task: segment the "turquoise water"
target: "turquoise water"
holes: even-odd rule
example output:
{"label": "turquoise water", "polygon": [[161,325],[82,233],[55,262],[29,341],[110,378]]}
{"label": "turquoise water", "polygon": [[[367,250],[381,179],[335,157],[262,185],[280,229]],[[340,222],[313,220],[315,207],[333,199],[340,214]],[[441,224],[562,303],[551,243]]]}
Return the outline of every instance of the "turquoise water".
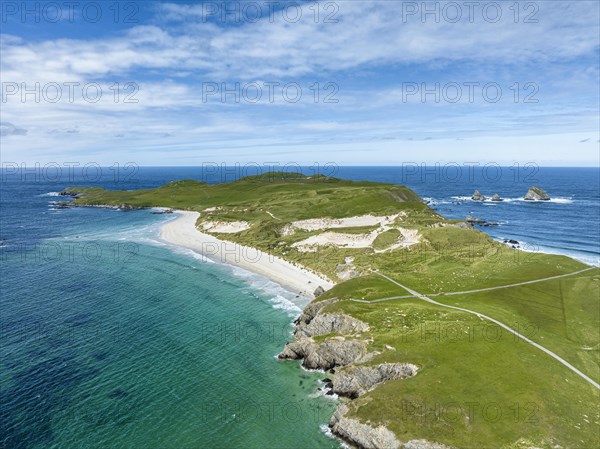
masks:
{"label": "turquoise water", "polygon": [[99,209],[42,211],[64,221],[60,234],[3,254],[2,271],[2,332],[1,336],[2,448],[236,448],[332,448],[340,446],[321,429],[333,412],[336,402],[318,392],[324,374],[304,372],[296,362],[282,362],[274,358],[291,335],[293,317],[304,303],[264,278],[199,259],[196,254],[162,245],[154,239],[163,216],[150,215],[147,211],[125,213]]}
{"label": "turquoise water", "polygon": [[[337,403],[319,392],[324,374],[305,372],[298,364],[274,359],[290,336],[293,319],[307,302],[259,276],[206,261],[192,252],[160,243],[156,237],[160,224],[173,216],[153,215],[146,211],[123,212],[92,208],[55,209],[56,192],[70,185],[100,186],[113,189],[137,189],[155,187],[176,179],[194,178],[215,182],[233,179],[207,179],[200,167],[141,168],[134,178],[116,179],[109,169],[101,179],[22,175],[2,173],[0,188],[0,433],[3,448],[336,448],[340,445],[322,431]],[[404,172],[399,167],[342,167],[326,174],[348,178],[407,184],[424,197],[431,197],[433,206],[446,216],[460,218],[470,214],[500,223],[497,228],[483,228],[496,238],[514,238],[552,252],[568,254],[590,263],[599,264],[600,188],[598,169],[540,169],[535,178],[514,180],[513,171],[505,169],[505,177],[493,182],[478,177],[453,182],[424,173]],[[518,200],[532,183],[545,188],[556,200],[549,203],[529,203]],[[487,195],[498,193],[509,200],[501,204],[475,203],[460,199],[477,188]],[[242,176],[256,173],[237,171]]]}

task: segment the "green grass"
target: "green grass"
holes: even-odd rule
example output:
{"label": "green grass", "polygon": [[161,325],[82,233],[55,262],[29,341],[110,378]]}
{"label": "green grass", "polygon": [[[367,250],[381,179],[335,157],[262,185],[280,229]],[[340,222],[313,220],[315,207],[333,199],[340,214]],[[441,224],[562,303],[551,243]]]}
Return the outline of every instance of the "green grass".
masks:
{"label": "green grass", "polygon": [[398,242],[401,237],[401,232],[397,229],[390,229],[378,235],[373,243],[373,248],[377,250],[383,250],[393,245]]}
{"label": "green grass", "polygon": [[[298,174],[271,173],[224,184],[210,185],[194,181],[176,181],[156,189],[132,191],[108,191],[96,188],[69,188],[82,194],[76,204],[158,206],[201,211],[214,206],[221,209],[203,214],[200,220],[249,221],[251,228],[238,234],[225,234],[221,238],[252,246],[336,279],[336,266],[352,256],[354,268],[364,275],[338,284],[315,300],[338,299],[323,310],[345,312],[369,323],[370,329],[363,339],[372,339],[368,349],[381,352],[372,362],[412,362],[422,369],[413,379],[384,383],[351,404],[351,414],[370,424],[386,424],[401,440],[426,439],[462,448],[495,448],[560,447],[586,449],[600,446],[598,427],[600,421],[597,390],[548,355],[495,326],[469,314],[436,306],[414,298],[368,304],[354,302],[349,299],[371,300],[408,294],[404,289],[368,271],[377,270],[424,294],[472,290],[555,276],[580,270],[586,266],[568,257],[523,252],[498,243],[481,231],[450,226],[458,221],[445,219],[422,203],[419,197],[405,186],[367,182],[352,182],[328,177],[308,177]],[[574,277],[494,291],[434,298],[439,302],[469,308],[498,319],[549,348],[594,379],[600,380],[599,363],[600,282],[598,269]],[[284,226],[293,221],[312,218],[339,218],[366,214],[387,215],[406,213],[396,224],[420,231],[421,243],[376,254],[373,248],[353,249],[323,247],[314,253],[300,253],[292,244],[323,231],[296,231],[293,235],[282,236]],[[399,232],[386,231],[376,238],[374,249],[387,249],[399,239]],[[502,411],[502,416],[495,421],[483,414],[481,407]],[[377,227],[358,227],[331,231],[369,233]],[[457,419],[449,420],[452,404],[460,406]],[[471,417],[467,412],[470,403],[479,407]]]}
{"label": "green grass", "polygon": [[507,448],[523,438],[531,442],[532,447],[552,448],[555,443],[564,447],[585,449],[598,446],[599,395],[597,390],[565,367],[536,348],[522,342],[492,323],[483,322],[473,315],[441,308],[410,297],[371,305],[345,301],[326,306],[324,312],[345,312],[370,324],[370,331],[362,335],[361,339],[374,339],[368,349],[382,353],[369,363],[404,362],[417,364],[421,370],[413,379],[385,382],[352,403],[350,415],[375,425],[384,424],[396,434],[401,442],[419,438],[440,442],[459,448]]}

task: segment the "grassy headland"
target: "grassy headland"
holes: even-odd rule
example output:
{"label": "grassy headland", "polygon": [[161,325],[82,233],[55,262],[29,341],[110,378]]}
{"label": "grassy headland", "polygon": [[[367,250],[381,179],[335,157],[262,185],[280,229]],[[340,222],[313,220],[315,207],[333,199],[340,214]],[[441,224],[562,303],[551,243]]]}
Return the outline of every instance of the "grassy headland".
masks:
{"label": "grassy headland", "polygon": [[593,269],[574,276],[501,289],[452,295],[448,293],[490,288],[572,273],[588,267],[568,257],[518,251],[501,243],[459,221],[444,218],[426,206],[414,192],[403,186],[287,173],[270,173],[214,186],[192,180],[176,181],[155,189],[124,191],[71,187],[68,191],[78,194],[75,205],[127,205],[143,207],[155,206],[200,211],[199,228],[227,223],[239,226],[239,232],[211,232],[218,238],[254,247],[312,269],[339,283],[314,301],[328,301],[321,313],[347,314],[368,324],[369,330],[357,335],[333,333],[317,336],[319,342],[337,339],[356,339],[366,342],[372,357],[366,364],[405,362],[419,366],[419,374],[408,379],[387,381],[351,402],[349,416],[374,426],[385,425],[401,441],[424,439],[462,448],[499,448],[554,447],[587,448],[600,446],[599,427],[600,423],[599,390],[546,354],[493,324],[468,313],[443,308],[414,297],[376,301],[410,294],[405,290],[372,272],[376,270],[423,294],[434,295],[439,303],[467,308],[497,319],[557,354],[598,382],[600,378],[600,269]]}

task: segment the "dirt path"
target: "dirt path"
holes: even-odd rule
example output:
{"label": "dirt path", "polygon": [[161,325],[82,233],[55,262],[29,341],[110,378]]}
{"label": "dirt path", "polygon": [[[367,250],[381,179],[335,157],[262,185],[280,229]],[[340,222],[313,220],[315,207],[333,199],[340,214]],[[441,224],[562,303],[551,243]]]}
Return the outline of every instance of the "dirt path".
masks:
{"label": "dirt path", "polygon": [[[555,359],[598,389],[600,389],[600,384],[599,384],[569,363],[551,351],[514,330],[501,322],[490,317],[475,311],[459,307],[452,306],[440,303],[429,298],[403,285],[389,277],[378,272],[372,272],[386,279],[407,291],[413,296],[435,305],[447,308],[461,311],[472,314],[492,322],[505,329],[511,333],[537,348],[541,350]],[[572,273],[565,275],[557,276],[550,278],[546,278],[546,280],[569,276],[577,273]],[[521,285],[536,282],[541,282],[542,280],[532,281],[512,285]],[[490,290],[488,289],[482,289],[477,291]],[[589,269],[587,269],[579,271],[581,272],[586,271]]]}
{"label": "dirt path", "polygon": [[[547,281],[571,276],[585,272],[593,269],[597,267],[592,267],[570,273],[561,275],[517,283],[499,286],[466,291],[452,292],[446,292],[431,294],[427,295],[432,297],[456,295],[460,295],[507,288],[525,285]],[[402,299],[414,297],[416,295],[405,295],[403,296],[397,296],[382,298],[374,300],[368,300],[350,299],[355,302],[366,303],[374,303],[398,299]],[[388,277],[376,272],[372,272],[381,276]]]}

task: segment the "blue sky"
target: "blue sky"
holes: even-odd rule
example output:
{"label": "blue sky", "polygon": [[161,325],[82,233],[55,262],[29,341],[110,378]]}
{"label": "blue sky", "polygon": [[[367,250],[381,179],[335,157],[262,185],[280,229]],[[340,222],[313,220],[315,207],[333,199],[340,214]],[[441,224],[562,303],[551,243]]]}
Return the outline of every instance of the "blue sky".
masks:
{"label": "blue sky", "polygon": [[549,2],[482,2],[470,9],[465,2],[280,2],[274,8],[266,2],[83,2],[71,10],[64,2],[24,2],[2,2],[1,66],[2,98],[0,119],[2,162],[73,162],[106,164],[134,162],[140,165],[201,165],[208,162],[227,163],[269,162],[310,164],[332,162],[342,165],[400,165],[407,162],[495,162],[503,164],[535,162],[541,165],[599,165],[599,5],[598,1]]}

